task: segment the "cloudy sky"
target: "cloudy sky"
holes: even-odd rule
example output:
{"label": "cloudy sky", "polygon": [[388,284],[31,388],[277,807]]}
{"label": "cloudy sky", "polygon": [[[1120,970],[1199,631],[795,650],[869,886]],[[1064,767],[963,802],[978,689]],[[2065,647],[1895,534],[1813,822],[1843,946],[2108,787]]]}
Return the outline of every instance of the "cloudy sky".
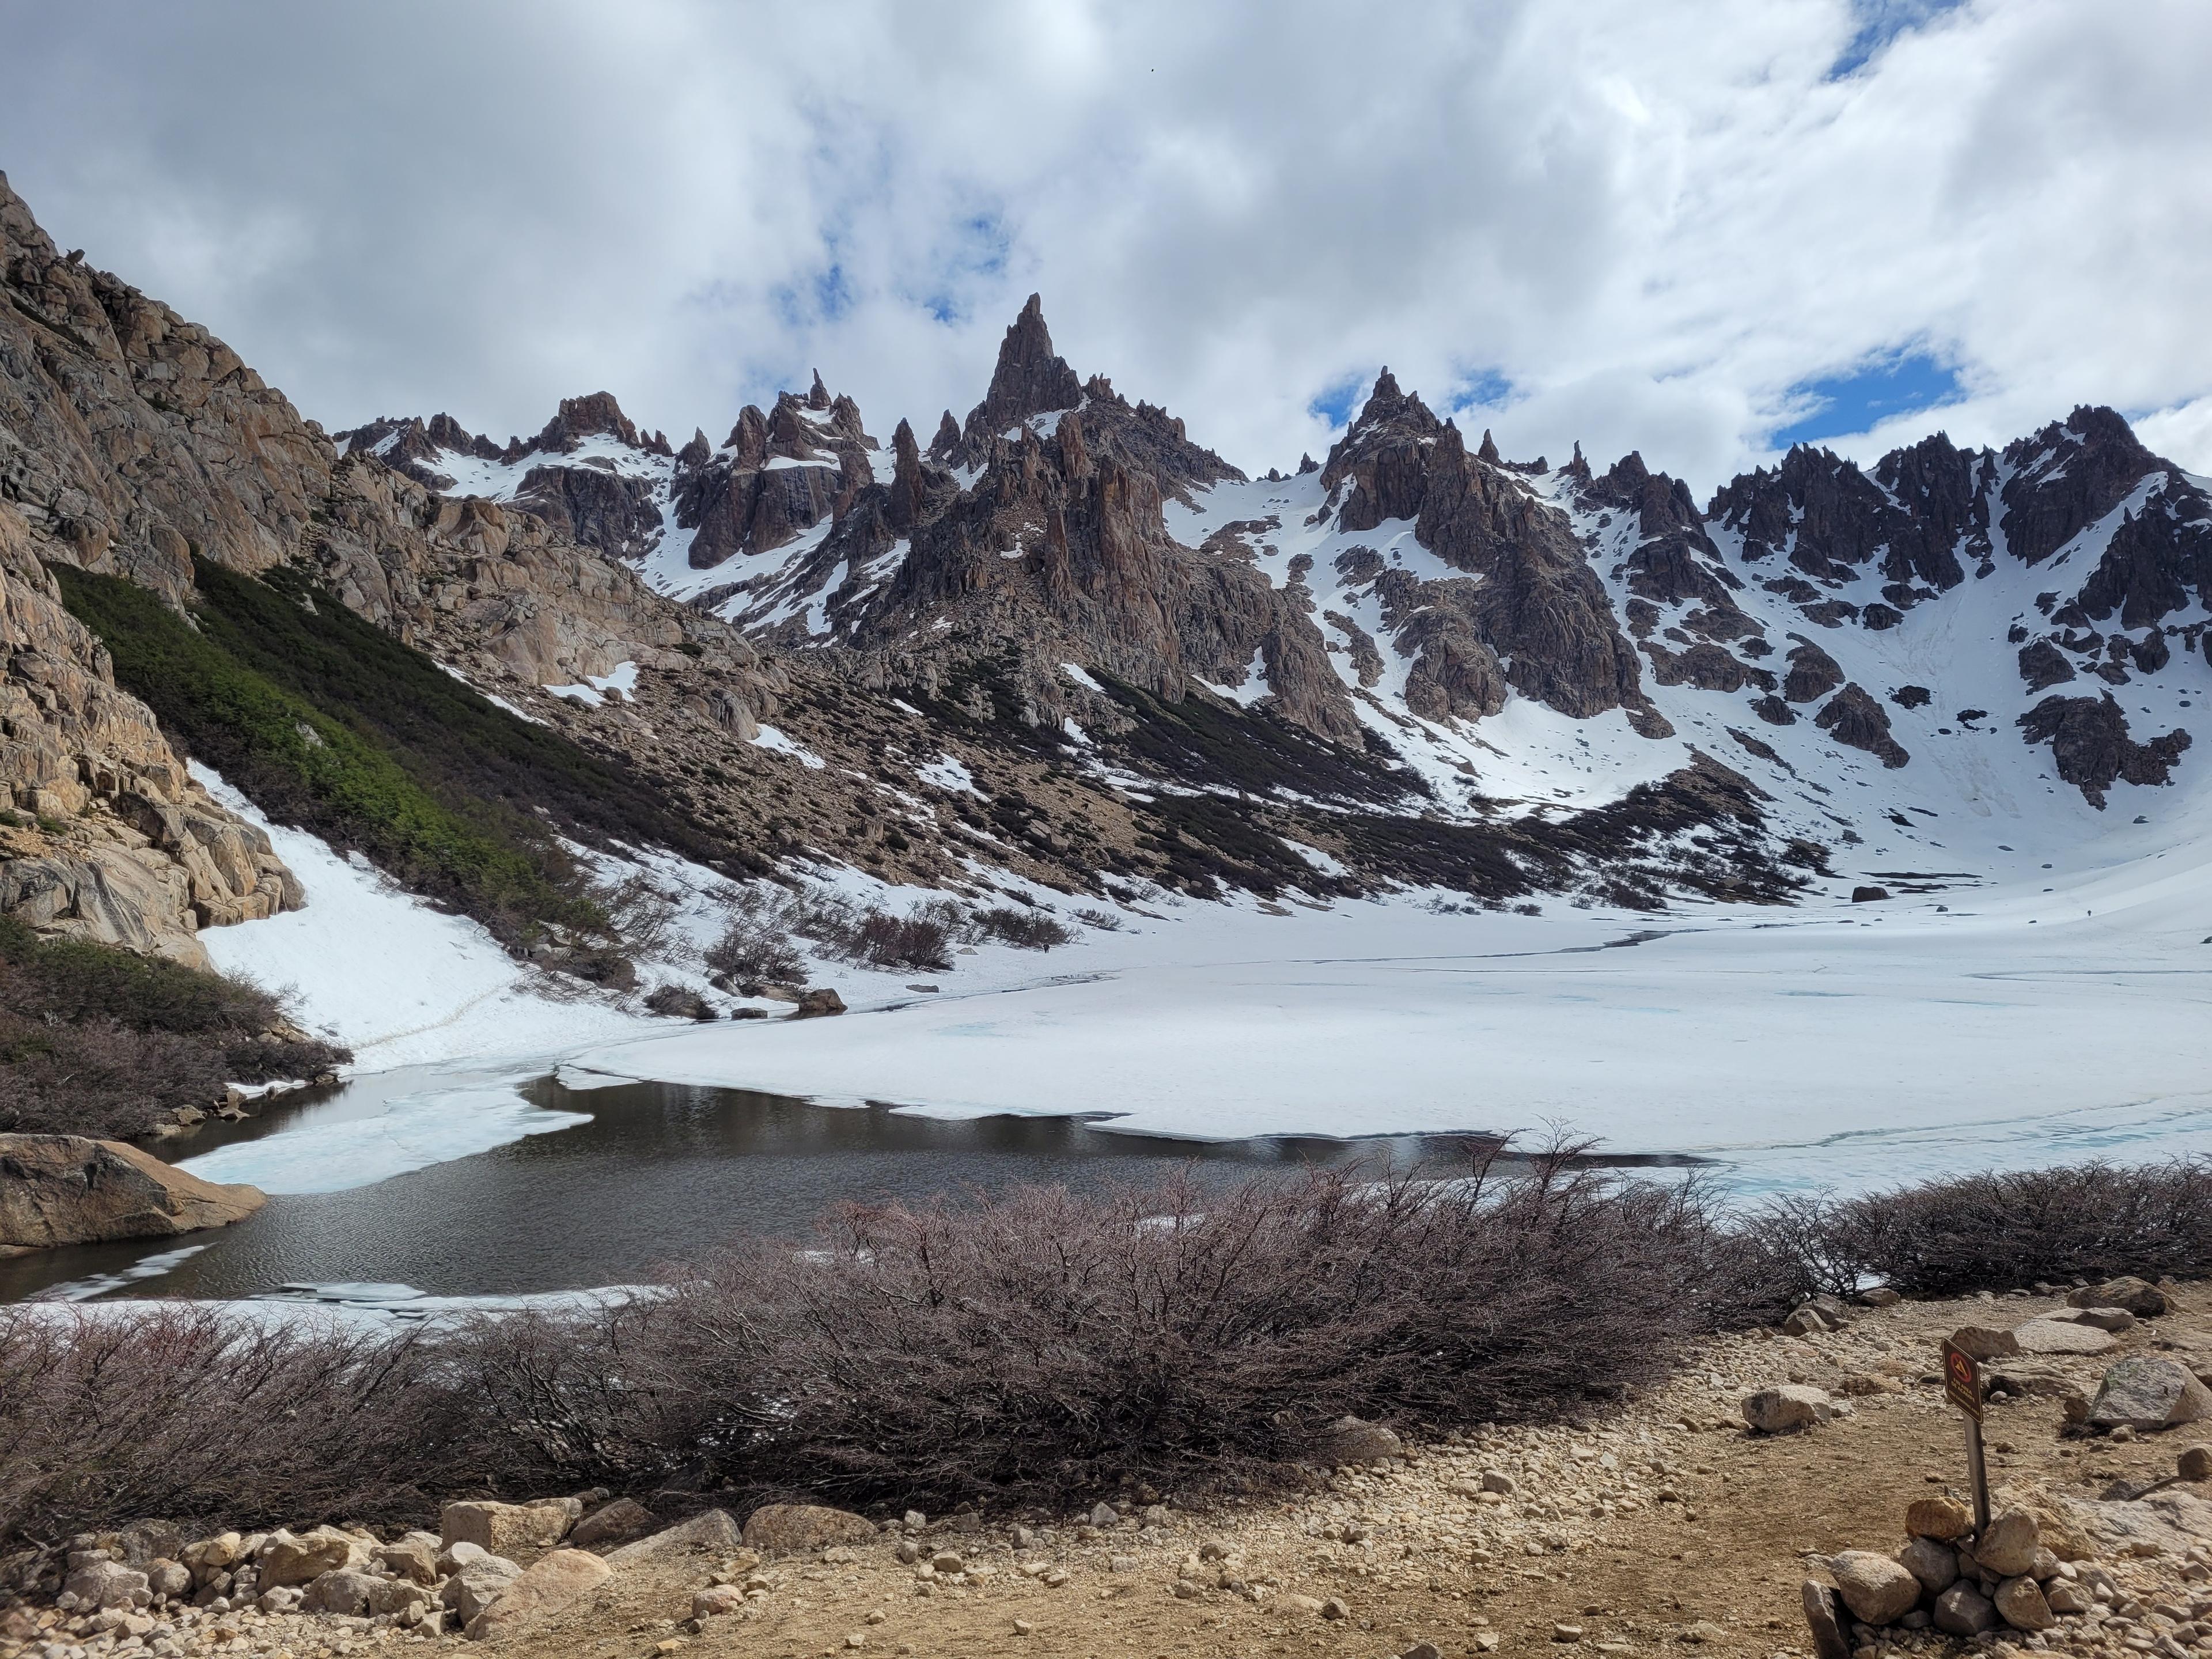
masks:
{"label": "cloudy sky", "polygon": [[1188,0],[737,4],[723,0],[380,0],[375,5],[0,0],[12,73],[0,113],[0,166],[58,240],[210,325],[326,427],[441,408],[497,436],[537,429],[562,394],[609,388],[644,425],[722,436],[740,405],[821,372],[859,398],[875,433],[978,399],[1001,331],[1033,289],[1068,360],[1188,417],[1193,434],[1251,471],[1320,453],[1379,365],[1522,458],[1582,442],[1601,463],[1632,446],[1705,492],[1746,462],[1802,436],[1866,455],[1940,425],[1962,441],[2004,441],[2087,400],[2117,404],[2175,459],[2212,472],[2212,7],[2195,0],[1466,0],[1458,4],[1209,6]]}

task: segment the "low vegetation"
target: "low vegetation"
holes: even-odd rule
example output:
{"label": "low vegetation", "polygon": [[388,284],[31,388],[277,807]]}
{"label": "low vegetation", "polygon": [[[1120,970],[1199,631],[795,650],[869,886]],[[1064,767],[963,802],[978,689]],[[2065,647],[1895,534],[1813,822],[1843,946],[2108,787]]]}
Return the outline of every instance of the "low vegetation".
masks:
{"label": "low vegetation", "polygon": [[143,1135],[177,1106],[206,1107],[222,1097],[225,1084],[312,1076],[349,1058],[343,1048],[286,1034],[280,1000],[251,985],[111,946],[69,939],[42,940],[21,921],[0,916],[0,1132],[70,1133],[115,1139]]}
{"label": "low vegetation", "polygon": [[[2007,1290],[2039,1278],[2205,1268],[2204,1164],[1969,1178],[1867,1198],[1729,1212],[1698,1186],[1620,1177],[1554,1154],[1514,1170],[1480,1163],[1458,1180],[1363,1181],[1356,1171],[1079,1196],[1053,1188],[908,1208],[848,1206],[825,1217],[808,1248],[759,1240],[672,1276],[663,1292],[568,1315],[514,1315],[379,1339],[315,1322],[275,1328],[184,1305],[130,1316],[0,1310],[0,1549],[139,1515],[247,1527],[313,1514],[400,1521],[456,1492],[525,1496],[599,1484],[672,1504],[805,1493],[863,1507],[1068,1506],[1148,1481],[1187,1495],[1291,1484],[1344,1413],[1430,1433],[1480,1421],[1583,1421],[1657,1381],[1701,1334],[1767,1322],[1862,1258],[1897,1262],[1902,1288]],[[265,1409],[300,1432],[242,1437],[220,1429]]]}
{"label": "low vegetation", "polygon": [[1009,907],[969,908],[949,898],[924,901],[902,915],[864,905],[835,894],[778,891],[763,887],[744,890],[732,903],[723,933],[703,954],[709,970],[732,982],[804,982],[805,963],[794,939],[809,941],[822,957],[889,970],[941,971],[949,969],[958,948],[992,941],[1043,951],[1073,939],[1074,931],[1043,910]]}
{"label": "low vegetation", "polygon": [[583,952],[596,963],[617,933],[616,918],[560,843],[562,836],[597,848],[649,844],[727,866],[731,853],[672,814],[624,769],[494,704],[422,655],[358,617],[297,572],[279,568],[258,580],[198,560],[191,622],[129,581],[55,567],[69,608],[109,647],[118,682],[152,706],[164,729],[189,755],[216,769],[276,820],[308,829],[341,849],[357,849],[405,884],[482,921],[506,943],[530,945],[547,937],[602,943]]}

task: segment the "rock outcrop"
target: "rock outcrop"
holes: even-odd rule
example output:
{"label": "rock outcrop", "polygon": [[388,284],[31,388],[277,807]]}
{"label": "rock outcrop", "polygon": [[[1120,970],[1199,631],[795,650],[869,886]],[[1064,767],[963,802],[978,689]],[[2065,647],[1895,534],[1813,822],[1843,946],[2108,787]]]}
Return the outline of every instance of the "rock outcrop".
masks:
{"label": "rock outcrop", "polygon": [[0,1253],[122,1239],[164,1237],[231,1224],[260,1208],[265,1196],[253,1186],[208,1183],[125,1144],[65,1135],[0,1134]]}

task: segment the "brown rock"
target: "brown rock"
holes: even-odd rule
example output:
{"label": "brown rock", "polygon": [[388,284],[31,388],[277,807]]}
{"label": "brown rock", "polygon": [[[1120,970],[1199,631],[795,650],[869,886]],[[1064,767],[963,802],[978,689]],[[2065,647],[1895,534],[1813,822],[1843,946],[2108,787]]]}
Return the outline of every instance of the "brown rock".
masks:
{"label": "brown rock", "polygon": [[814,1553],[836,1545],[864,1542],[875,1537],[877,1528],[863,1516],[826,1506],[806,1504],[770,1504],[757,1509],[746,1519],[742,1534],[744,1545],[770,1556]]}
{"label": "brown rock", "polygon": [[1972,1638],[1995,1627],[1999,1617],[1991,1601],[1962,1579],[1937,1597],[1931,1613],[1936,1627],[1955,1637]]}
{"label": "brown rock", "polygon": [[2056,1621],[2040,1587],[2031,1576],[2018,1576],[2005,1579],[1999,1586],[1993,1599],[1996,1612],[2007,1623],[2015,1628],[2031,1632],[2049,1629]]}
{"label": "brown rock", "polygon": [[2069,1293],[2069,1306],[2086,1310],[2110,1308],[2121,1310],[2137,1318],[2151,1318],[2170,1312],[2172,1302],[2163,1291],[2139,1278],[2124,1277]]}
{"label": "brown rock", "polygon": [[685,1522],[617,1549],[605,1558],[612,1565],[625,1566],[687,1554],[711,1554],[721,1559],[744,1543],[740,1527],[727,1511],[717,1509],[705,1512]]}
{"label": "brown rock", "polygon": [[1848,1637],[1843,1611],[1835,1589],[1808,1578],[1802,1583],[1802,1603],[1818,1659],[1851,1659],[1852,1647]]}
{"label": "brown rock", "polygon": [[586,1514],[570,1531],[566,1540],[571,1547],[599,1550],[605,1546],[619,1544],[642,1533],[653,1522],[653,1516],[644,1506],[628,1498],[617,1498]]}
{"label": "brown rock", "polygon": [[2106,1352],[2118,1346],[2117,1338],[2106,1330],[2082,1323],[2053,1318],[2038,1318],[2015,1328],[2014,1333],[2020,1354],[2051,1354],[2057,1353],[2092,1355]]}
{"label": "brown rock", "polygon": [[1870,1551],[1845,1551],[1830,1559],[1829,1566],[1844,1601],[1856,1619],[1870,1625],[1885,1625],[1901,1616],[1917,1603],[1923,1587],[1918,1577],[1899,1561]]}
{"label": "brown rock", "polygon": [[612,1575],[611,1567],[599,1557],[585,1551],[556,1549],[541,1558],[514,1580],[492,1604],[467,1621],[466,1634],[472,1640],[489,1639],[511,1633],[521,1627],[552,1615],[592,1591]]}
{"label": "brown rock", "polygon": [[848,1011],[839,994],[832,988],[816,988],[805,991],[799,997],[791,1018],[800,1019],[840,1015]]}
{"label": "brown rock", "polygon": [[1925,1593],[1933,1595],[1947,1589],[1960,1576],[1957,1553],[1944,1544],[1925,1536],[1914,1536],[1900,1549],[1896,1559],[1918,1582]]}
{"label": "brown rock", "polygon": [[1962,1537],[1972,1528],[1972,1513],[1965,1504],[1948,1497],[1931,1497],[1917,1499],[1908,1506],[1905,1519],[1906,1531],[1913,1537],[1948,1541]]}
{"label": "brown rock", "polygon": [[35,1248],[171,1235],[231,1224],[261,1207],[266,1196],[252,1186],[208,1183],[125,1144],[66,1135],[0,1134],[0,1245]]}
{"label": "brown rock", "polygon": [[1953,1344],[1978,1361],[2014,1357],[2021,1352],[2019,1342],[2012,1330],[1967,1324],[1954,1330],[1949,1338]]}
{"label": "brown rock", "polygon": [[2097,1427],[2151,1430],[2212,1418],[2212,1391],[2178,1361],[2153,1356],[2136,1356],[2121,1360],[2108,1369],[2089,1409],[2087,1420]]}
{"label": "brown rock", "polygon": [[368,1559],[368,1551],[359,1540],[329,1526],[319,1526],[296,1535],[283,1529],[272,1534],[259,1559],[259,1583],[264,1589],[309,1583],[326,1572],[354,1566]]}
{"label": "brown rock", "polygon": [[2027,1575],[2032,1571],[2040,1540],[2039,1526],[2034,1516],[2015,1508],[1996,1515],[1983,1533],[1975,1539],[1972,1548],[1974,1558],[1984,1570],[2002,1578]]}
{"label": "brown rock", "polygon": [[581,1510],[580,1500],[572,1498],[518,1504],[486,1501],[448,1502],[441,1511],[441,1543],[448,1548],[458,1543],[471,1543],[495,1555],[519,1559],[560,1542]]}

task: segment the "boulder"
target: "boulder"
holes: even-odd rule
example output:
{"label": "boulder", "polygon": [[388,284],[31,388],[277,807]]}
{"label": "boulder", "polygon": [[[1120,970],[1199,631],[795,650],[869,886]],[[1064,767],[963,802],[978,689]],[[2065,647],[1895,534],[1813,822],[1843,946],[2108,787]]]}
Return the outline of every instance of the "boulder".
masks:
{"label": "boulder", "polygon": [[178,1559],[191,1574],[196,1583],[204,1584],[234,1566],[241,1558],[243,1539],[234,1530],[190,1543],[180,1551]]}
{"label": "boulder", "polygon": [[307,1584],[330,1571],[365,1564],[368,1552],[356,1539],[325,1524],[297,1536],[283,1529],[270,1535],[259,1560],[259,1583],[263,1589]]}
{"label": "boulder", "polygon": [[248,1185],[217,1185],[186,1174],[127,1144],[68,1135],[0,1133],[0,1247],[40,1248],[132,1238],[164,1237],[232,1224],[264,1204],[265,1194]]}
{"label": "boulder", "polygon": [[368,1572],[341,1568],[323,1572],[305,1588],[301,1604],[301,1611],[356,1617],[366,1616],[371,1593],[382,1581]]}
{"label": "boulder", "polygon": [[611,1577],[613,1571],[603,1559],[581,1550],[556,1549],[546,1554],[507,1584],[505,1590],[488,1607],[466,1620],[466,1635],[473,1641],[501,1636],[528,1622],[552,1615],[592,1591]]}
{"label": "boulder", "polygon": [[390,1616],[404,1618],[410,1608],[419,1607],[428,1608],[435,1601],[435,1588],[405,1578],[371,1577],[367,1595],[366,1613],[370,1617]]}
{"label": "boulder", "polygon": [[585,1515],[571,1529],[566,1540],[571,1547],[599,1550],[604,1546],[618,1544],[643,1532],[653,1521],[652,1513],[633,1499],[619,1497]]}
{"label": "boulder", "polygon": [[836,1545],[862,1542],[875,1537],[877,1527],[862,1516],[831,1507],[809,1504],[772,1504],[756,1509],[745,1522],[741,1534],[744,1545],[768,1555],[811,1553]]}
{"label": "boulder", "polygon": [[179,1562],[167,1559],[155,1559],[145,1568],[149,1588],[155,1596],[183,1597],[191,1590],[193,1583],[191,1571]]}
{"label": "boulder", "polygon": [[2040,1541],[2039,1530],[2035,1516],[2014,1508],[1994,1516],[1986,1530],[1974,1539],[1972,1557],[1988,1572],[2000,1577],[2013,1577],[2031,1572]]}
{"label": "boulder", "polygon": [[2212,1446],[2195,1444],[2184,1449],[2177,1462],[2177,1473],[2181,1479],[2195,1481],[2212,1480]]}
{"label": "boulder", "polygon": [[1363,1466],[1404,1455],[1404,1443],[1392,1429],[1352,1416],[1345,1416],[1328,1425],[1316,1438],[1314,1449],[1317,1460],[1330,1466]]}
{"label": "boulder", "polygon": [[2094,1355],[2108,1352],[2118,1346],[2118,1339],[2110,1331],[2087,1324],[2057,1318],[2037,1318],[2015,1328],[2013,1334],[2019,1354],[2066,1354]]}
{"label": "boulder", "polygon": [[2212,1392],[2185,1367],[2173,1359],[2138,1355],[2121,1360],[2108,1369],[2089,1409],[2087,1419],[2092,1425],[2108,1428],[2125,1425],[2138,1430],[2150,1430],[2212,1418]]}
{"label": "boulder", "polygon": [[1961,1579],[1936,1598],[1931,1613],[1936,1628],[1954,1636],[1970,1638],[1994,1628],[1999,1620],[1994,1603],[1968,1583]]}
{"label": "boulder", "polygon": [[1850,1659],[1852,1651],[1840,1603],[1834,1589],[1808,1578],[1802,1585],[1802,1601],[1817,1659]]}
{"label": "boulder", "polygon": [[1923,1589],[1919,1579],[1898,1561],[1869,1550],[1845,1551],[1832,1558],[1828,1564],[1845,1606],[1859,1621],[1877,1626],[1891,1623],[1917,1604]]}
{"label": "boulder", "polygon": [[1960,1573],[1957,1553],[1945,1544],[1926,1536],[1914,1536],[1898,1552],[1897,1561],[1908,1571],[1929,1595],[1938,1595],[1958,1579]]}
{"label": "boulder", "polygon": [[611,1565],[624,1566],[678,1553],[711,1553],[719,1558],[729,1554],[744,1542],[741,1529],[726,1510],[712,1510],[678,1525],[624,1546],[605,1557]]}
{"label": "boulder", "polygon": [[2079,1308],[2118,1308],[2139,1318],[2156,1317],[2171,1311],[2172,1301],[2162,1290],[2137,1277],[2127,1276],[2074,1291],[2068,1297],[2069,1305]]}
{"label": "boulder", "polygon": [[511,1584],[521,1576],[522,1568],[512,1560],[487,1554],[471,1558],[448,1577],[441,1589],[440,1599],[445,1607],[453,1610],[464,1626],[471,1623],[501,1597]]}
{"label": "boulder", "polygon": [[447,1547],[459,1542],[474,1543],[492,1554],[513,1558],[550,1548],[560,1542],[582,1511],[580,1499],[571,1498],[518,1504],[486,1501],[447,1502],[441,1511],[441,1541]]}
{"label": "boulder", "polygon": [[2021,1352],[2017,1339],[2012,1330],[1987,1327],[1970,1325],[1959,1328],[1951,1334],[1950,1340],[1953,1345],[1978,1361],[2014,1357]]}
{"label": "boulder", "polygon": [[111,1559],[98,1559],[72,1567],[64,1580],[63,1592],[75,1596],[81,1608],[137,1607],[149,1604],[152,1595],[147,1573]]}
{"label": "boulder", "polygon": [[831,988],[816,988],[806,991],[799,996],[791,1018],[800,1019],[841,1015],[848,1011],[840,994]]}
{"label": "boulder", "polygon": [[1950,1540],[1963,1537],[1972,1527],[1972,1512],[1965,1504],[1946,1495],[1917,1499],[1907,1507],[1905,1523],[1907,1533],[1914,1538]]}
{"label": "boulder", "polygon": [[2136,1322],[2136,1316],[2124,1309],[2102,1307],[2070,1308],[2046,1317],[2069,1320],[2075,1324],[2093,1327],[2100,1330],[2118,1334],[2133,1328]]}
{"label": "boulder", "polygon": [[1804,1431],[1829,1419],[1833,1414],[1833,1403],[1824,1390],[1803,1385],[1787,1384],[1755,1392],[1742,1401],[1741,1411],[1745,1422],[1754,1433],[1776,1434]]}
{"label": "boulder", "polygon": [[1996,1612],[2008,1626],[2030,1633],[2050,1628],[2056,1621],[2042,1590],[2033,1577],[2024,1575],[2006,1578],[1999,1586],[1993,1599]]}
{"label": "boulder", "polygon": [[441,1539],[426,1532],[410,1532],[396,1543],[379,1547],[372,1552],[372,1559],[377,1566],[418,1584],[431,1585],[438,1581],[437,1559],[441,1549]]}

